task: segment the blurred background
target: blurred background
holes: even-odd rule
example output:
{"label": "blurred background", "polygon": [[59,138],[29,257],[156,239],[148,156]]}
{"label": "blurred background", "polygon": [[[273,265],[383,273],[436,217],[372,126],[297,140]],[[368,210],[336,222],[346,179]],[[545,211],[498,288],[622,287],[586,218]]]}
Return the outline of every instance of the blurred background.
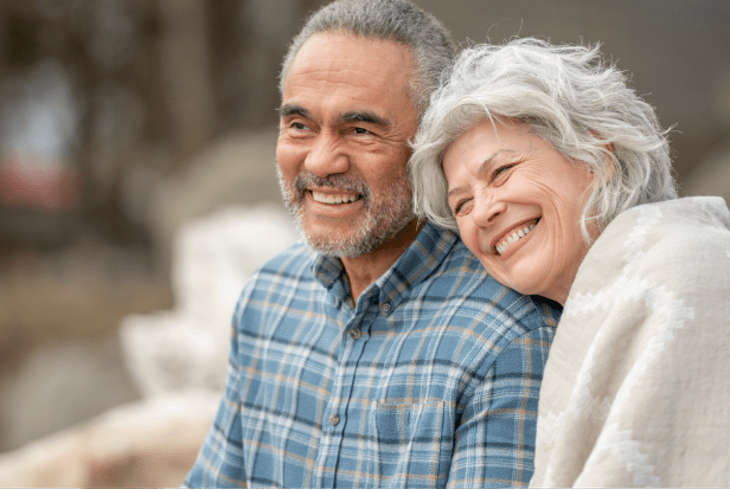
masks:
{"label": "blurred background", "polygon": [[[157,476],[151,462],[126,448],[121,462],[91,461],[85,452],[65,461],[93,467],[92,475],[62,481],[54,468],[46,480],[26,480],[21,467],[32,452],[41,465],[53,460],[47,452],[61,451],[56,435],[86,431],[110,420],[105,414],[134,418],[132,412],[113,412],[120,407],[138,407],[151,397],[190,388],[203,389],[217,402],[227,351],[229,317],[246,274],[270,253],[296,239],[281,205],[274,167],[278,96],[277,77],[282,56],[307,14],[326,2],[319,0],[0,0],[0,486],[36,486],[153,487],[178,485],[205,431],[212,415],[213,401],[182,419],[165,441],[180,439],[180,430],[189,432],[188,450],[175,455],[176,470]],[[671,137],[676,172],[682,195],[713,194],[730,199],[730,2],[719,0],[573,0],[535,1],[415,0],[447,25],[457,42],[498,42],[513,36],[537,35],[558,42],[602,43],[604,53],[632,76],[633,86],[657,109],[662,125],[675,127]],[[161,418],[146,425],[153,432],[175,417],[164,411],[186,414],[197,393],[184,402],[156,405]]]}

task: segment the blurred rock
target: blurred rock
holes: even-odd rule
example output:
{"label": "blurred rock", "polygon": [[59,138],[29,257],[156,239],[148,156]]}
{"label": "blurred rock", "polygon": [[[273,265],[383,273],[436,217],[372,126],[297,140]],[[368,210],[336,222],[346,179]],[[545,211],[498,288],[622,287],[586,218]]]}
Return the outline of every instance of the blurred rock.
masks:
{"label": "blurred rock", "polygon": [[204,391],[186,391],[147,399],[118,407],[88,422],[27,445],[15,451],[0,455],[0,488],[35,488],[167,488],[180,486],[193,463],[201,443],[213,421],[220,398],[220,394]]}
{"label": "blurred rock", "polygon": [[23,254],[17,254],[0,264],[0,326],[15,323],[26,329],[34,343],[74,341],[100,335],[115,334],[120,320],[132,312],[143,313],[169,308],[173,303],[169,283],[152,276],[149,253],[140,250],[113,246],[77,237],[78,245],[52,253],[39,253],[31,250]]}
{"label": "blurred rock", "polygon": [[44,344],[31,351],[23,361],[14,376],[4,376],[0,382],[0,432],[4,448],[17,448],[26,442],[42,437],[90,418],[112,407],[138,399],[139,395],[128,374],[119,367],[121,363],[119,349],[116,337],[93,340]]}
{"label": "blurred rock", "polygon": [[253,208],[233,207],[224,209],[208,217],[190,222],[182,226],[173,245],[172,286],[175,298],[175,309],[144,315],[130,315],[120,323],[120,336],[126,363],[142,393],[149,395],[185,388],[204,388],[222,391],[230,346],[231,320],[235,305],[247,279],[263,262],[298,240],[298,234],[288,213],[272,205],[261,205]]}
{"label": "blurred rock", "polygon": [[[48,487],[139,488],[176,487],[182,483],[213,420],[222,394],[230,342],[230,324],[236,301],[247,279],[266,260],[296,241],[299,237],[288,214],[279,207],[264,204],[254,207],[230,207],[183,225],[176,235],[173,250],[173,290],[176,304],[173,309],[145,315],[129,315],[122,320],[119,331],[122,358],[144,399],[128,404],[128,396],[137,396],[120,365],[116,344],[94,349],[78,344],[42,347],[34,352],[18,375],[4,381],[0,405],[7,419],[18,423],[5,437],[19,431],[24,439],[48,433],[48,424],[59,424],[55,416],[64,417],[62,427],[79,422],[71,428],[0,455],[0,487]],[[89,401],[127,403],[90,419],[100,408]],[[77,419],[68,421],[68,412],[74,412]]]}
{"label": "blurred rock", "polygon": [[117,331],[120,320],[132,312],[141,313],[156,311],[173,306],[171,286],[152,277],[148,256],[140,251],[103,244],[89,237],[78,237],[76,246],[52,253],[28,251],[8,258],[0,263],[0,354],[0,451],[10,450],[96,415],[116,405],[138,399],[140,395],[123,363]]}
{"label": "blurred rock", "polygon": [[232,205],[252,205],[268,203],[283,209],[276,172],[275,148],[278,132],[275,126],[255,132],[230,134],[214,144],[207,150],[193,159],[186,170],[158,186],[152,199],[148,217],[149,228],[153,234],[160,260],[165,268],[169,267],[169,254],[175,232],[188,220],[202,217],[220,208]]}

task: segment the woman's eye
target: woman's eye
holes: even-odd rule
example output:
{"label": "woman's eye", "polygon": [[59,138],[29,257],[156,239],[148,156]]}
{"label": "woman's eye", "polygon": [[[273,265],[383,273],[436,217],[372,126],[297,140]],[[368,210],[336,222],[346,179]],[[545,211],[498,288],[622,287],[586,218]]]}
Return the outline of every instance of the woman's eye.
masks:
{"label": "woman's eye", "polygon": [[452,211],[455,217],[456,216],[464,212],[468,212],[468,205],[471,200],[470,199],[466,199],[464,200],[458,201],[454,206]]}
{"label": "woman's eye", "polygon": [[492,178],[492,180],[496,180],[499,177],[504,174],[509,170],[513,168],[516,164],[508,164],[496,168],[493,173]]}

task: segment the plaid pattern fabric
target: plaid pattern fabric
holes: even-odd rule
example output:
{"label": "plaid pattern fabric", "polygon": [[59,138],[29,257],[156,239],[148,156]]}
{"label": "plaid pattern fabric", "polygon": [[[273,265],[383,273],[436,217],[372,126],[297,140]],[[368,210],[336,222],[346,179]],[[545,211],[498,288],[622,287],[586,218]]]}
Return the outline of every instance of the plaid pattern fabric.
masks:
{"label": "plaid pattern fabric", "polygon": [[538,392],[559,311],[503,287],[486,274],[479,263],[454,234],[427,224],[414,242],[391,269],[366,290],[353,308],[341,261],[314,254],[300,244],[264,265],[246,286],[234,315],[232,345],[225,392],[217,417],[186,480],[188,487],[404,487],[526,486],[532,474]]}

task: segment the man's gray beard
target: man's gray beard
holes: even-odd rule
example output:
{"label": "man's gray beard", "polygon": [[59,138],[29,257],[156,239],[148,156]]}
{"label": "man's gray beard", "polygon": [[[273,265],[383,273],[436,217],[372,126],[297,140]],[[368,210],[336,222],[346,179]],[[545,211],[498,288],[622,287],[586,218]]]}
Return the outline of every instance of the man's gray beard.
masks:
{"label": "man's gray beard", "polygon": [[[296,226],[310,247],[323,255],[341,257],[356,257],[364,255],[376,249],[403,229],[415,216],[413,211],[410,185],[407,178],[398,178],[387,188],[373,209],[372,194],[366,184],[361,183],[360,193],[365,201],[366,213],[355,234],[351,237],[319,236],[311,236],[303,226],[304,210],[302,203],[304,191],[296,184],[290,188],[284,180],[280,170],[277,165],[278,177],[285,206],[293,217]],[[319,181],[327,180],[311,176]]]}

